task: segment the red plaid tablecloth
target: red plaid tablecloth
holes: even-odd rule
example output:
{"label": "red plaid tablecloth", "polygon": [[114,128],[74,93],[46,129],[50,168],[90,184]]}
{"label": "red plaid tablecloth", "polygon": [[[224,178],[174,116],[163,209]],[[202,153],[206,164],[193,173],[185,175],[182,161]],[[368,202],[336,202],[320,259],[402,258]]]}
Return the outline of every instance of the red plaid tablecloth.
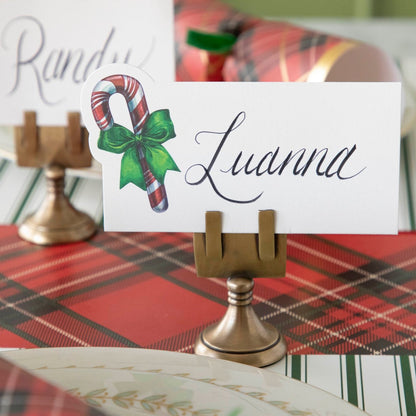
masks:
{"label": "red plaid tablecloth", "polygon": [[[192,352],[194,340],[203,328],[221,318],[226,308],[226,283],[224,279],[196,278],[194,266],[192,236],[188,234],[148,233],[99,233],[88,242],[50,247],[35,246],[19,239],[14,226],[2,226],[0,230],[0,347],[95,346],[139,347]],[[253,304],[260,318],[276,326],[286,336],[290,354],[336,353],[341,354],[413,354],[416,346],[416,233],[405,233],[398,236],[338,236],[288,235],[288,260],[286,277],[256,279]]]}
{"label": "red plaid tablecloth", "polygon": [[0,358],[0,415],[13,416],[23,415],[42,416],[105,416],[105,413],[98,409],[89,406],[84,402],[38,377],[33,375],[3,358]]}

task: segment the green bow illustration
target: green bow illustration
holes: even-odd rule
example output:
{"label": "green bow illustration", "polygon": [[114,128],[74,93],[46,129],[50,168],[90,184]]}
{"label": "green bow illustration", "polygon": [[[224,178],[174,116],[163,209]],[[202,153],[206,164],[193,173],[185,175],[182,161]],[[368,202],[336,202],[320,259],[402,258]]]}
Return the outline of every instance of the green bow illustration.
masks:
{"label": "green bow illustration", "polygon": [[144,156],[152,173],[159,182],[163,185],[167,170],[180,171],[173,159],[168,152],[162,145],[165,141],[176,137],[173,123],[170,117],[169,110],[166,109],[162,110],[158,110],[150,114],[145,123],[140,134],[136,135],[128,129],[115,123],[108,131],[101,131],[98,141],[98,148],[110,152],[118,154],[124,153],[121,161],[120,180],[120,189],[131,182],[140,188],[146,190],[144,174],[139,161],[138,146],[142,148]]}

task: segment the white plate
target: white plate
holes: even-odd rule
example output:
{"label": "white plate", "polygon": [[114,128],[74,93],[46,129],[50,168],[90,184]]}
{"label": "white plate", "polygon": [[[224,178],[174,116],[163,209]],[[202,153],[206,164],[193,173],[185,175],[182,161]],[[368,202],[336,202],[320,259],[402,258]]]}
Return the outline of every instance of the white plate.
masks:
{"label": "white plate", "polygon": [[337,397],[308,385],[273,372],[235,363],[187,354],[163,351],[123,348],[43,348],[4,352],[2,356],[10,360],[87,401],[90,405],[98,407],[114,415],[144,415],[195,416],[199,415],[224,416],[296,415],[305,416],[364,416],[364,412]]}

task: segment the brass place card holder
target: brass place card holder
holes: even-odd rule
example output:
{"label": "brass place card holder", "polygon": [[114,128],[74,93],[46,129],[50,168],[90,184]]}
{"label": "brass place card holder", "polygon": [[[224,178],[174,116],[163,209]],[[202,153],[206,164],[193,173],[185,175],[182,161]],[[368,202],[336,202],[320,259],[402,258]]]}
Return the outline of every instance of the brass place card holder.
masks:
{"label": "brass place card holder", "polygon": [[43,245],[49,245],[79,241],[86,239],[95,233],[96,226],[93,220],[86,214],[75,209],[64,194],[65,168],[78,168],[91,166],[91,156],[88,146],[88,134],[85,128],[81,127],[79,113],[68,113],[68,127],[37,126],[35,112],[24,112],[24,125],[15,127],[15,146],[18,165],[26,167],[44,167],[47,181],[47,193],[44,201],[37,212],[25,219],[18,229],[19,236],[32,243]]}
{"label": "brass place card holder", "polygon": [[227,277],[228,298],[229,306],[223,318],[218,322],[206,328],[198,337],[195,344],[195,354],[204,355],[234,361],[259,367],[269,365],[280,360],[286,354],[287,348],[285,340],[275,327],[259,319],[251,304],[253,293],[254,277],[271,277],[284,276],[286,268],[286,235],[274,233],[275,225],[274,210],[259,211],[259,234],[222,234],[221,212],[206,212],[206,233],[194,233],[194,246],[195,260],[198,277]]}

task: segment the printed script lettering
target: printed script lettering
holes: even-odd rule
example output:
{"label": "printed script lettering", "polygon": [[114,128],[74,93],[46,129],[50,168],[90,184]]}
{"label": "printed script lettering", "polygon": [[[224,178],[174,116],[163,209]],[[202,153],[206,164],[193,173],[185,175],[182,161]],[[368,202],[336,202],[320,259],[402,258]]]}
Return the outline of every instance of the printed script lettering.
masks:
{"label": "printed script lettering", "polygon": [[214,176],[218,178],[217,173],[228,174],[233,176],[252,175],[259,177],[266,175],[281,175],[286,174],[301,177],[308,175],[314,175],[324,178],[343,181],[351,179],[361,174],[366,168],[364,167],[355,171],[348,166],[357,150],[356,143],[331,153],[328,147],[308,149],[304,148],[282,152],[280,146],[264,154],[258,155],[252,153],[247,155],[241,150],[227,166],[219,166],[218,160],[222,154],[227,143],[231,138],[233,132],[242,126],[246,118],[245,112],[239,112],[225,132],[201,131],[195,136],[195,141],[199,144],[199,135],[221,135],[221,139],[207,166],[201,163],[194,164],[187,169],[185,176],[186,183],[190,185],[200,185],[207,180],[215,193],[224,200],[234,203],[245,204],[255,202],[263,195],[264,191],[257,192],[253,195],[246,198],[233,198],[226,194],[220,188],[220,181],[214,179]]}
{"label": "printed script lettering", "polygon": [[[117,29],[113,27],[103,34],[98,44],[98,49],[89,53],[81,47],[72,49],[64,48],[47,49],[48,40],[45,28],[39,20],[32,16],[20,16],[8,22],[1,34],[1,45],[4,50],[11,51],[15,55],[13,68],[14,80],[12,87],[8,92],[10,96],[20,89],[23,78],[28,79],[37,86],[37,90],[42,101],[48,105],[55,105],[63,101],[64,97],[56,97],[57,92],[56,85],[63,83],[82,84],[87,78],[91,72],[104,64],[115,63],[128,63],[140,67],[149,56],[153,47],[152,45],[148,46],[148,50],[141,54],[141,62],[132,62],[132,49],[122,50],[114,46]],[[141,44],[141,48],[146,47]]]}

